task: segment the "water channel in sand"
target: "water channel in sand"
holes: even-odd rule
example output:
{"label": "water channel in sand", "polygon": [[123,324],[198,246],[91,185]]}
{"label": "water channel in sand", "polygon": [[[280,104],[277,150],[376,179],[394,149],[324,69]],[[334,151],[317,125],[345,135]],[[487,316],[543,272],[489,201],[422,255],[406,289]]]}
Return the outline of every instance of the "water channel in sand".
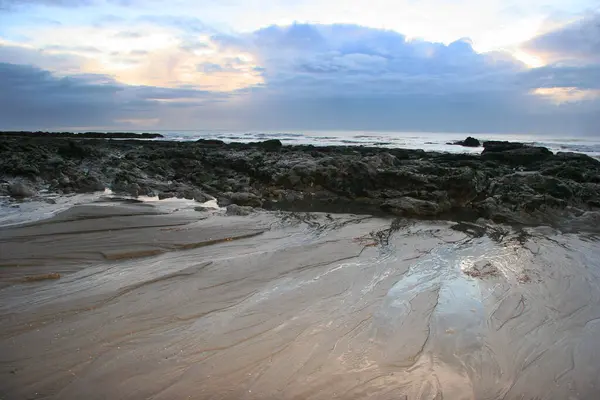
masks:
{"label": "water channel in sand", "polygon": [[[364,216],[260,212],[247,216],[226,216],[220,211],[199,213],[190,209],[164,208],[158,203],[106,203],[78,205],[47,220],[0,229],[0,398],[105,399],[443,399],[598,399],[600,391],[600,248],[596,237],[582,234],[562,234],[549,228],[515,228],[439,222],[395,221]],[[22,274],[62,273],[58,280],[22,283]]]}

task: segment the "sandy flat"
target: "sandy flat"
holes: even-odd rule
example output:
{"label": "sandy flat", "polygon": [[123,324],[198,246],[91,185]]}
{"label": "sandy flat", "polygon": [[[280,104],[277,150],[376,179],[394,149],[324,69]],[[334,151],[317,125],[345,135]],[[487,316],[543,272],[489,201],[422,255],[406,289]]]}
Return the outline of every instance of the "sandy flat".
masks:
{"label": "sandy flat", "polygon": [[[449,222],[396,223],[390,220],[350,215],[256,213],[246,217],[226,216],[219,213],[169,212],[143,205],[87,205],[42,222],[0,230],[0,262],[4,287],[0,289],[0,398],[101,399],[442,399],[596,399],[600,380],[600,247],[594,238],[577,235],[563,235],[548,229],[506,230],[501,236],[469,235]],[[24,283],[16,281],[26,274],[60,271],[61,279]],[[494,274],[476,277],[466,272],[491,262]]]}

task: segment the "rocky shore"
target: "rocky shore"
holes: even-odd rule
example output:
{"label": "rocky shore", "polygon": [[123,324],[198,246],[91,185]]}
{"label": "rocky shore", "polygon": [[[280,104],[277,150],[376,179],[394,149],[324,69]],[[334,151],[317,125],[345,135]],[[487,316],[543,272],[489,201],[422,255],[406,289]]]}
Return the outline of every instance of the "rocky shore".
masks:
{"label": "rocky shore", "polygon": [[600,216],[600,161],[582,154],[570,153],[553,153],[546,148],[506,142],[484,142],[482,155],[452,154],[416,150],[349,147],[284,146],[277,140],[247,144],[205,140],[195,142],[143,141],[121,137],[117,140],[99,139],[96,134],[85,136],[20,132],[0,134],[0,194],[16,199],[35,198],[46,192],[65,194],[99,191],[108,188],[117,194],[132,196],[184,197],[202,202],[216,198],[221,206],[232,204],[245,207],[302,211],[355,212],[422,218],[484,218],[499,222],[535,224],[569,220],[574,225],[599,226]]}

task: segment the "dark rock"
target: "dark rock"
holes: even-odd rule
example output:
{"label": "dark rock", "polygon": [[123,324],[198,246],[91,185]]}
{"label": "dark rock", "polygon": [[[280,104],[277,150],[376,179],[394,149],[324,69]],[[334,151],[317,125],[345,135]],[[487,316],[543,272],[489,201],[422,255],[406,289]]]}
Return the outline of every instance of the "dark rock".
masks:
{"label": "dark rock", "polygon": [[236,204],[242,206],[261,207],[263,202],[259,197],[253,194],[245,192],[240,192],[236,193],[230,193],[229,198],[233,204]]}
{"label": "dark rock", "polygon": [[106,190],[104,184],[97,178],[93,176],[88,176],[80,177],[73,185],[76,191],[80,193],[87,193]]}
{"label": "dark rock", "polygon": [[244,206],[240,206],[236,204],[232,204],[226,207],[226,214],[229,215],[241,216],[245,216],[249,215],[254,211],[252,207]]}
{"label": "dark rock", "polygon": [[572,153],[552,154],[548,149],[506,142],[486,142],[483,154],[455,154],[418,150],[339,146],[282,146],[280,141],[228,144],[217,141],[184,142],[81,139],[76,137],[0,135],[0,182],[5,182],[0,191],[10,194],[8,182],[35,182],[35,187],[47,186],[51,192],[64,193],[102,190],[106,181],[115,192],[131,195],[159,194],[159,198],[182,197],[204,202],[216,197],[220,206],[235,205],[299,211],[378,213],[384,212],[410,217],[431,218],[457,212],[456,216],[528,223],[542,222],[573,209],[597,212],[600,208],[600,162],[588,156]]}
{"label": "dark rock", "polygon": [[203,203],[214,199],[214,197],[206,194],[198,189],[186,188],[179,190],[177,196],[183,198],[190,200],[194,200],[198,202]]}
{"label": "dark rock", "polygon": [[66,187],[70,185],[71,183],[71,181],[69,177],[62,174],[61,174],[58,180],[58,183],[59,187]]}
{"label": "dark rock", "polygon": [[133,197],[137,197],[140,195],[144,194],[139,184],[135,183],[118,182],[112,184],[111,188],[113,192],[121,194],[125,194],[129,195]]}
{"label": "dark rock", "polygon": [[220,147],[225,145],[225,142],[221,140],[211,139],[200,139],[195,142],[204,146],[211,147]]}
{"label": "dark rock", "polygon": [[120,132],[86,132],[82,133],[64,132],[40,132],[13,131],[11,132],[0,132],[0,136],[41,137],[45,137],[64,138],[68,137],[89,138],[113,138],[124,139],[129,138],[133,139],[137,138],[146,139],[163,138],[163,135],[155,133],[142,133]]}
{"label": "dark rock", "polygon": [[486,141],[482,143],[484,148],[483,153],[496,152],[503,152],[503,151],[519,149],[526,147],[524,143],[515,142],[501,141]]}
{"label": "dark rock", "polygon": [[69,140],[66,144],[62,145],[58,148],[58,154],[65,158],[75,158],[79,159],[95,157],[98,155],[96,150],[92,147],[88,145],[84,144],[80,141]]}
{"label": "dark rock", "polygon": [[214,210],[211,208],[201,206],[197,206],[193,208],[195,209],[193,210],[200,212],[206,212]]}
{"label": "dark rock", "polygon": [[252,145],[262,148],[266,150],[277,150],[281,148],[283,146],[281,141],[277,139],[272,139],[264,141],[255,143]]}
{"label": "dark rock", "polygon": [[36,194],[35,190],[26,184],[22,182],[15,182],[9,186],[9,194],[16,198],[25,198],[35,196]]}
{"label": "dark rock", "polygon": [[551,151],[544,147],[531,147],[526,146],[518,148],[503,150],[484,151],[481,157],[485,160],[489,160],[500,161],[512,166],[526,166],[544,161],[553,155]]}
{"label": "dark rock", "polygon": [[167,199],[176,197],[176,193],[172,192],[159,192],[158,195],[159,200]]}
{"label": "dark rock", "polygon": [[440,204],[434,202],[407,197],[401,197],[403,198],[394,199],[387,201],[381,206],[382,209],[396,215],[405,216],[434,216],[439,214],[443,211],[440,206]]}
{"label": "dark rock", "polygon": [[481,145],[480,141],[478,139],[468,136],[465,140],[456,142],[453,144],[460,145],[466,147],[480,147]]}

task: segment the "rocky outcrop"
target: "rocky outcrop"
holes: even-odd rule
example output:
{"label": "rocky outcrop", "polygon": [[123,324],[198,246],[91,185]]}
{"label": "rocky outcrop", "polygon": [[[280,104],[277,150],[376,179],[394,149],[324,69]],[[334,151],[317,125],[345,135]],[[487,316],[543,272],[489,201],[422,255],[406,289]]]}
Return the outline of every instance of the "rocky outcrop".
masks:
{"label": "rocky outcrop", "polygon": [[[16,197],[18,193],[33,195],[44,188],[57,193],[89,192],[109,188],[119,194],[133,196],[144,195],[185,198],[203,202],[216,198],[221,206],[256,207],[305,211],[384,213],[408,217],[433,218],[459,214],[473,218],[484,217],[500,221],[539,222],[563,213],[597,212],[600,207],[600,161],[581,154],[569,153],[554,154],[545,148],[505,142],[485,142],[482,154],[452,154],[417,150],[350,147],[282,146],[280,141],[242,144],[207,140],[188,142],[83,139],[48,137],[18,137],[0,135],[0,181],[5,180],[3,192]],[[18,181],[32,190],[9,190],[8,186]]]}
{"label": "rocky outcrop", "polygon": [[469,136],[464,140],[455,142],[454,144],[466,147],[480,147],[481,145],[480,141],[477,139]]}
{"label": "rocky outcrop", "polygon": [[84,132],[80,133],[66,132],[46,132],[40,131],[36,132],[20,131],[6,131],[4,132],[0,132],[0,136],[4,136],[40,137],[54,137],[59,138],[72,137],[81,138],[120,139],[150,139],[163,138],[163,135],[156,133],[143,133],[121,132]]}
{"label": "rocky outcrop", "polygon": [[499,141],[486,141],[482,144],[484,148],[483,153],[498,152],[504,152],[504,151],[520,149],[526,147],[526,145],[522,143],[517,142]]}

